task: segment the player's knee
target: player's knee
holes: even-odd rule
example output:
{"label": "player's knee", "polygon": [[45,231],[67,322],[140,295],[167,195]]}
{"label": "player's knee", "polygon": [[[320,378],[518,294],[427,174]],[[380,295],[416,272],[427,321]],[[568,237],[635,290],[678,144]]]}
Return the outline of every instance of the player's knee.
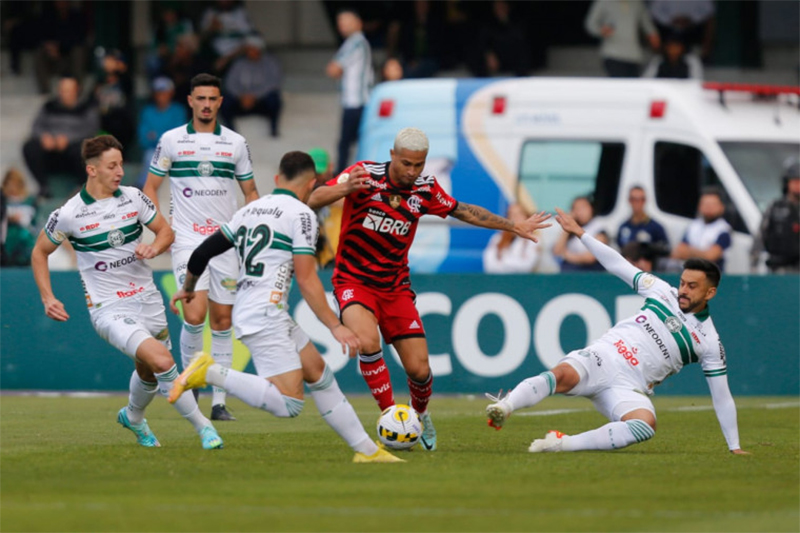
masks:
{"label": "player's knee", "polygon": [[426,381],[430,375],[430,367],[426,360],[425,362],[414,363],[410,364],[405,368],[407,376],[414,381],[421,383]]}
{"label": "player's knee", "polygon": [[232,321],[230,316],[223,316],[219,317],[210,317],[209,322],[212,330],[219,331],[224,331],[230,329],[232,326]]}
{"label": "player's knee", "polygon": [[287,417],[292,418],[297,417],[302,411],[304,406],[304,402],[303,400],[284,395],[283,397],[286,408],[288,413]]}

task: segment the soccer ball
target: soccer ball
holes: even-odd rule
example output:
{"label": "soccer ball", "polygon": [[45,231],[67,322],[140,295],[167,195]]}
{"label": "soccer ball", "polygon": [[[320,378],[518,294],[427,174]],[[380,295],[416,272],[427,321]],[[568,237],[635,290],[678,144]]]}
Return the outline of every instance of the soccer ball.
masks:
{"label": "soccer ball", "polygon": [[377,431],[380,442],[388,448],[395,450],[408,450],[417,444],[422,432],[422,424],[418,414],[412,407],[402,404],[398,404],[384,410],[378,420],[377,425]]}

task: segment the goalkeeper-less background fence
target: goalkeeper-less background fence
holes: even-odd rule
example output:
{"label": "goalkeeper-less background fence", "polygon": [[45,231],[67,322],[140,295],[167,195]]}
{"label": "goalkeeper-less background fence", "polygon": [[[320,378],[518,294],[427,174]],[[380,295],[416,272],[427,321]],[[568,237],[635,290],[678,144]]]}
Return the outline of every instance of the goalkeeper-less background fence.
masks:
{"label": "goalkeeper-less background fence", "polygon": [[[599,337],[618,320],[630,316],[640,308],[643,300],[614,276],[600,273],[563,275],[414,275],[413,282],[428,338],[437,393],[479,393],[507,388],[554,365],[564,354]],[[2,389],[73,390],[126,390],[132,365],[130,360],[97,336],[90,324],[78,272],[53,272],[53,288],[72,317],[67,323],[54,322],[45,316],[32,275],[28,269],[4,269],[0,278],[0,332],[0,385]],[[797,395],[800,391],[800,278],[796,276],[724,276],[717,296],[711,303],[711,313],[727,353],[730,385],[734,395]],[[355,361],[344,358],[327,330],[317,321],[295,288],[291,295],[291,313],[321,349],[345,393],[369,393],[357,371]],[[656,389],[659,394],[707,394],[707,389],[699,365],[691,365]],[[401,399],[406,381],[395,354],[388,350],[386,358]],[[173,274],[158,272],[155,280],[166,296],[175,291]],[[236,341],[234,366],[252,369],[246,348]],[[178,345],[180,319],[168,312],[173,345]],[[677,276],[664,276],[669,283],[677,283]],[[206,348],[210,348],[210,334],[206,328]]]}

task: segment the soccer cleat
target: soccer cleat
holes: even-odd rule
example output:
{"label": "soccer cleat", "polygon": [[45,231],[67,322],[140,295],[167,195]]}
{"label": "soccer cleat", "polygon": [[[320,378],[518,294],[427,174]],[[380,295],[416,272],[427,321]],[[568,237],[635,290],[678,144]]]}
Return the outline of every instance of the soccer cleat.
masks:
{"label": "soccer cleat", "polygon": [[223,449],[223,442],[221,438],[218,434],[216,430],[213,426],[205,426],[200,433],[202,444],[203,449]]}
{"label": "soccer cleat", "polygon": [[496,397],[487,393],[485,394],[487,398],[494,402],[486,407],[486,413],[488,417],[488,425],[498,430],[502,429],[505,422],[511,415],[513,411],[513,408],[507,400],[507,395],[503,399],[502,392]]}
{"label": "soccer cleat", "polygon": [[168,399],[169,403],[174,403],[187,390],[205,387],[207,384],[205,380],[207,368],[214,363],[214,359],[208,354],[198,351],[196,356],[174,382],[173,386]]}
{"label": "soccer cleat", "polygon": [[568,436],[558,431],[552,430],[547,433],[543,439],[537,439],[533,441],[528,450],[528,451],[533,453],[550,452],[562,452],[563,438]]}
{"label": "soccer cleat", "polygon": [[423,426],[423,431],[420,439],[420,443],[423,449],[427,451],[432,451],[436,450],[437,444],[437,436],[435,428],[433,425],[430,414],[427,411],[419,416]]}
{"label": "soccer cleat", "polygon": [[393,455],[383,448],[381,444],[376,442],[378,445],[378,450],[373,454],[369,456],[363,453],[359,452],[356,453],[353,458],[353,463],[401,463],[406,461]]}
{"label": "soccer cleat", "polygon": [[236,419],[226,408],[224,404],[213,405],[211,412],[210,420],[223,421],[235,421]]}
{"label": "soccer cleat", "polygon": [[142,422],[143,423],[135,425],[130,422],[127,415],[127,408],[123,407],[118,414],[117,421],[124,427],[130,430],[136,435],[137,443],[145,447],[160,447],[160,443],[150,429],[145,418]]}

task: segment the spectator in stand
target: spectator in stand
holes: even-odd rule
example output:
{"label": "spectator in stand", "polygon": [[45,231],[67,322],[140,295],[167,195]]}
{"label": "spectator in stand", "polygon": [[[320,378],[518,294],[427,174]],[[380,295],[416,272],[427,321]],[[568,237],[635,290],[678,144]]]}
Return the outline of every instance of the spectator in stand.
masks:
{"label": "spectator in stand", "polygon": [[362,31],[362,21],[358,14],[351,10],[343,10],[337,16],[337,28],[344,41],[333,59],[326,67],[326,73],[330,78],[341,79],[341,99],[343,111],[342,115],[340,137],[338,148],[337,174],[344,170],[348,165],[351,146],[358,141],[358,131],[364,107],[368,99],[374,77],[372,62],[371,48]]}
{"label": "spectator in stand", "polygon": [[621,250],[621,255],[633,265],[644,272],[653,272],[657,257],[649,243],[630,241]]}
{"label": "spectator in stand", "polygon": [[86,73],[87,39],[88,33],[85,16],[82,12],[80,4],[76,4],[65,0],[59,0],[52,2],[44,2],[42,17],[38,25],[41,40],[34,59],[37,82],[40,94],[48,94],[51,90],[51,77],[69,74],[75,76],[77,80],[82,81]]}
{"label": "spectator in stand", "polygon": [[2,183],[2,193],[5,199],[6,209],[6,219],[5,260],[2,266],[25,266],[30,265],[30,257],[36,240],[34,226],[37,209],[35,197],[29,193],[26,177],[17,169],[11,168],[6,173]]}
{"label": "spectator in stand", "polygon": [[150,78],[156,77],[169,62],[177,47],[179,38],[184,35],[194,35],[194,30],[191,20],[182,16],[180,10],[181,2],[155,2],[152,7],[160,10],[155,26],[151,49],[147,58],[147,73]]}
{"label": "spectator in stand", "polygon": [[630,188],[629,193],[629,203],[631,207],[632,215],[620,227],[617,234],[617,244],[620,250],[630,243],[635,242],[647,244],[654,250],[664,255],[669,253],[670,246],[669,241],[663,226],[649,216],[645,209],[646,199],[646,194],[643,188],[637,185]]}
{"label": "spectator in stand", "polygon": [[381,81],[396,81],[402,79],[404,74],[402,64],[395,58],[389,57],[384,63],[381,69]]}
{"label": "spectator in stand", "polygon": [[728,222],[724,219],[725,207],[721,191],[714,187],[708,187],[702,193],[699,201],[698,210],[699,216],[690,223],[681,243],[673,250],[672,257],[679,260],[686,260],[692,258],[699,258],[708,260],[717,264],[722,272],[724,269],[725,260],[724,253],[731,246],[732,230]]}
{"label": "spectator in stand", "polygon": [[[485,273],[499,274],[528,273],[532,272],[539,258],[538,244],[526,239],[519,238],[516,234],[506,231],[499,231],[493,235],[483,253],[483,268]],[[507,218],[513,222],[524,222],[530,215],[519,203],[510,204],[507,211]]]}
{"label": "spectator in stand", "polygon": [[102,61],[98,82],[94,90],[94,96],[97,102],[100,113],[100,126],[102,130],[115,137],[124,146],[129,146],[135,134],[133,87],[133,82],[128,72],[128,66],[124,55],[118,50],[111,50],[105,56]]}
{"label": "spectator in stand", "polygon": [[223,117],[229,128],[236,130],[234,122],[237,116],[254,114],[263,116],[269,121],[271,137],[279,137],[279,119],[282,107],[281,90],[282,76],[280,66],[274,56],[266,53],[264,40],[259,35],[250,35],[244,41],[244,55],[234,61],[224,79],[224,95],[221,111]]}
{"label": "spectator in stand", "polygon": [[686,36],[685,46],[691,51],[697,45],[700,49],[700,56],[705,62],[710,56],[712,49],[716,24],[714,2],[710,0],[652,0],[649,4],[649,10],[655,24],[662,35],[675,31],[682,33]]}
{"label": "spectator in stand", "polygon": [[[560,262],[561,272],[604,271],[602,266],[595,257],[575,235],[563,231],[553,249],[553,254]],[[588,234],[604,244],[608,244],[609,240],[606,232],[595,218],[593,203],[588,197],[576,197],[572,203],[570,214],[584,230]]]}
{"label": "spectator in stand", "polygon": [[79,101],[80,89],[78,81],[73,77],[66,76],[59,80],[57,97],[46,102],[37,115],[33,125],[31,137],[23,146],[23,153],[27,166],[39,185],[39,195],[48,199],[51,194],[47,175],[55,169],[72,175],[76,186],[80,184],[86,176],[81,154],[81,143],[85,138],[92,137],[98,132],[100,125],[99,112],[91,99]]}
{"label": "spectator in stand", "polygon": [[175,52],[164,66],[160,75],[171,79],[175,86],[175,100],[186,107],[187,113],[190,112],[188,98],[191,88],[191,79],[196,75],[207,72],[212,68],[198,53],[198,38],[192,34],[184,34],[177,38]]}
{"label": "spectator in stand", "polygon": [[232,60],[240,53],[246,37],[254,32],[255,28],[251,25],[249,16],[244,6],[240,1],[232,0],[217,0],[216,5],[208,7],[203,15],[200,26],[201,30],[201,36],[204,42],[209,44],[212,52],[214,70],[219,74],[223,74]]}
{"label": "spectator in stand", "polygon": [[387,52],[389,57],[398,59],[401,63],[403,68],[403,78],[424,78],[433,76],[439,71],[444,35],[444,4],[427,0],[415,0],[409,3],[405,2],[397,3],[395,13],[387,31]]}
{"label": "spectator in stand", "polygon": [[35,2],[7,2],[3,4],[3,12],[2,33],[7,41],[11,70],[13,74],[19,76],[22,72],[22,53],[27,50],[33,50],[38,44],[38,29],[41,23],[35,13],[37,6]]}
{"label": "spectator in stand", "polygon": [[766,251],[768,255],[766,262],[770,272],[779,274],[800,272],[800,164],[796,161],[789,165],[783,178],[783,197],[774,201],[765,212],[759,233],[754,242],[752,254],[752,265],[754,269],[760,261],[762,252]]}
{"label": "spectator in stand", "polygon": [[529,48],[525,35],[525,29],[520,23],[520,18],[515,16],[511,3],[505,0],[495,0],[492,4],[492,15],[488,22],[481,30],[480,42],[485,62],[478,76],[496,76],[502,73],[510,73],[516,76],[524,76],[528,74],[529,64],[528,56]]}
{"label": "spectator in stand", "polygon": [[165,132],[188,122],[189,117],[185,106],[173,101],[175,91],[173,82],[168,77],[157,77],[152,84],[152,101],[145,106],[139,118],[138,133],[138,142],[143,151],[142,170],[136,185],[140,189],[144,187],[152,158],[159,140]]}
{"label": "spectator in stand", "polygon": [[701,60],[693,53],[687,50],[684,33],[676,31],[668,31],[662,40],[663,44],[661,52],[653,57],[642,75],[645,78],[697,79],[702,81],[703,75],[703,68]]}
{"label": "spectator in stand", "polygon": [[644,51],[639,41],[640,30],[645,34],[650,45],[656,51],[660,46],[659,35],[642,0],[595,0],[590,9],[585,22],[585,27],[588,33],[602,40],[600,52],[605,70],[610,77],[639,77],[641,66],[644,60]]}

